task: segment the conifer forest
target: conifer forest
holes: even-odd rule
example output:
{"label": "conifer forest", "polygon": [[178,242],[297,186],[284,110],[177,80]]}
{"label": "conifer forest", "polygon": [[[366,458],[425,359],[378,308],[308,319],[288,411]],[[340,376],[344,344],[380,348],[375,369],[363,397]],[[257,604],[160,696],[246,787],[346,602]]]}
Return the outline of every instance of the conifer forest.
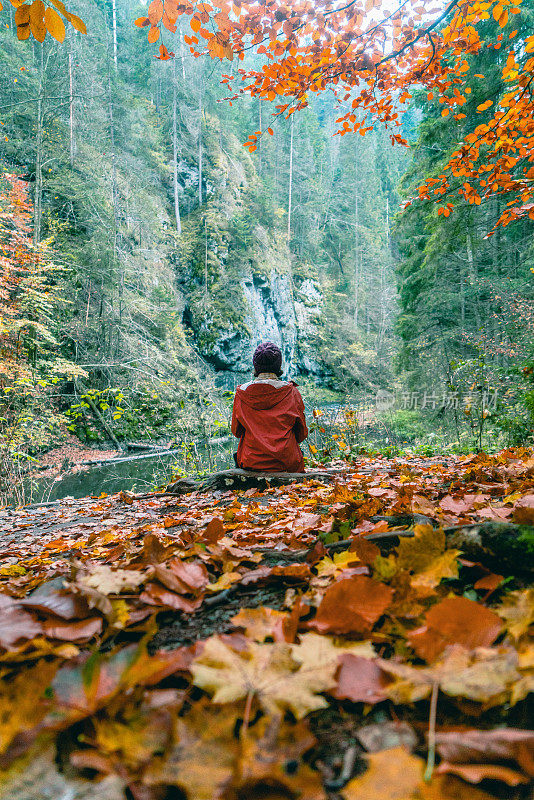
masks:
{"label": "conifer forest", "polygon": [[[524,0],[0,0],[0,745],[0,800],[529,800],[534,786],[534,57],[534,4]],[[287,390],[304,403],[300,421],[287,430],[305,468],[257,466],[243,457],[250,432],[235,404],[247,392],[267,450],[286,411],[267,424],[265,399]],[[281,369],[261,359],[280,350]]]}

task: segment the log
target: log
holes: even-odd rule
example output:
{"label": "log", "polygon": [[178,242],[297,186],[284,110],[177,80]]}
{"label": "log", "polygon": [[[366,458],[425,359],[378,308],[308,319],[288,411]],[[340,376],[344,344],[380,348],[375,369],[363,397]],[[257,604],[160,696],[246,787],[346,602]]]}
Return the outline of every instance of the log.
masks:
{"label": "log", "polygon": [[[489,521],[476,524],[455,526],[444,529],[448,546],[460,550],[463,556],[480,563],[507,577],[511,575],[534,575],[534,526]],[[414,537],[414,530],[391,530],[363,535],[366,540],[374,542],[384,553],[388,553],[398,545],[400,537]],[[314,548],[305,550],[275,551],[268,547],[256,549],[263,554],[263,560],[267,562],[299,562],[305,560]],[[326,544],[325,549],[328,554],[348,550],[355,537]]]}
{"label": "log", "polygon": [[348,470],[312,470],[302,473],[276,472],[263,472],[246,470],[236,468],[213,473],[199,480],[191,478],[183,478],[167,486],[164,494],[182,495],[195,491],[203,491],[220,490],[225,491],[235,489],[242,490],[252,488],[264,489],[273,486],[280,486],[307,480],[331,481],[337,476],[348,473]]}

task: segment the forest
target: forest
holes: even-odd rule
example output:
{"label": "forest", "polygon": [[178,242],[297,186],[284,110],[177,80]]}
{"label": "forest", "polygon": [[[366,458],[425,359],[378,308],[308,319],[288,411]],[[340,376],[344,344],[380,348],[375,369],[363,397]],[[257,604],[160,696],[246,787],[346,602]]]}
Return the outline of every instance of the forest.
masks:
{"label": "forest", "polygon": [[[309,409],[335,403],[371,413],[375,430],[353,438],[353,446],[430,448],[454,453],[532,443],[533,396],[531,218],[527,215],[491,233],[506,203],[498,193],[478,205],[460,196],[451,215],[429,197],[404,208],[422,182],[435,180],[458,140],[491,115],[491,109],[468,114],[451,126],[437,97],[416,85],[399,127],[408,146],[391,142],[389,130],[379,125],[364,135],[337,135],[340,101],[330,92],[321,92],[287,121],[264,98],[243,96],[230,105],[218,60],[196,58],[183,38],[177,41],[175,59],[156,59],[157,50],[133,23],[143,9],[127,2],[116,5],[81,3],[77,11],[92,23],[86,35],[70,26],[64,40],[20,41],[13,32],[15,9],[8,6],[0,40],[3,64],[1,121],[3,274],[2,278],[3,362],[2,452],[6,474],[19,481],[47,451],[138,442],[182,445],[227,432],[232,389],[250,375],[252,350],[259,341],[272,339],[282,347],[287,373],[299,382]],[[467,112],[506,92],[501,57],[488,46],[473,55]],[[493,16],[481,22],[486,43],[497,42],[503,31],[527,35],[533,12],[525,7],[502,28]],[[265,130],[252,154],[243,145],[253,130]]]}
{"label": "forest", "polygon": [[[534,9],[527,0],[211,0],[1,0],[0,5],[0,532],[0,798],[19,800],[364,800],[527,800],[533,787],[534,458]],[[295,381],[309,433],[301,443],[306,472],[252,469],[235,461],[231,422],[234,397],[253,378],[253,354],[264,341],[281,348],[281,381]]]}

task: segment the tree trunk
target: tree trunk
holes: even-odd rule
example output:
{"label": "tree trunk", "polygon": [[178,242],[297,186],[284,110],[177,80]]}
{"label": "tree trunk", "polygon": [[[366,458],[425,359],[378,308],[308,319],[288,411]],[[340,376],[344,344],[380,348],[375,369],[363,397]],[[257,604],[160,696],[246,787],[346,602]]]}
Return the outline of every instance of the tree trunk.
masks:
{"label": "tree trunk", "polygon": [[176,58],[173,61],[173,180],[174,206],[177,234],[181,236],[181,224],[179,198],[178,183],[178,168],[177,159],[178,155],[177,134],[177,103],[176,80]]}
{"label": "tree trunk", "polygon": [[288,217],[287,238],[288,246],[290,245],[291,233],[292,196],[293,165],[293,145],[294,123],[294,119],[292,114],[290,125],[290,150],[289,173],[288,207]]}
{"label": "tree trunk", "polygon": [[208,244],[207,223],[207,219],[205,216],[204,222],[205,244],[205,258],[204,281],[204,286],[205,294],[208,295]]}
{"label": "tree trunk", "polygon": [[116,172],[116,162],[115,143],[114,124],[113,105],[111,79],[111,75],[108,61],[108,107],[110,134],[111,152],[111,169],[112,191],[112,200],[114,219],[113,244],[113,255],[115,260],[117,256],[117,244],[119,224],[118,217],[117,179]]}
{"label": "tree trunk", "polygon": [[359,318],[359,295],[360,273],[360,242],[359,219],[359,185],[358,166],[356,160],[355,165],[355,185],[354,196],[355,200],[354,213],[354,219],[355,239],[354,243],[355,253],[354,266],[355,270],[354,275],[354,289],[353,293],[354,301],[354,327],[357,331]]}
{"label": "tree trunk", "polygon": [[34,221],[33,240],[34,246],[38,245],[41,239],[42,199],[42,192],[43,128],[44,100],[44,44],[39,44],[40,49],[38,94],[36,128],[36,148],[35,171],[34,212]]}
{"label": "tree trunk", "polygon": [[336,475],[342,474],[345,470],[313,470],[303,473],[273,472],[264,472],[245,470],[236,468],[213,473],[205,478],[198,480],[190,478],[185,478],[167,486],[166,493],[180,495],[195,491],[208,491],[216,489],[222,490],[255,488],[264,489],[269,486],[279,486],[311,479],[329,482],[335,479]]}
{"label": "tree trunk", "polygon": [[116,0],[112,0],[112,26],[113,48],[113,58],[115,70],[117,70],[118,66],[117,49],[117,13]]}
{"label": "tree trunk", "polygon": [[72,48],[68,56],[69,86],[69,155],[71,169],[74,165],[76,150],[76,146],[74,134],[75,115],[74,102],[74,80],[73,67]]}
{"label": "tree trunk", "polygon": [[202,162],[203,158],[202,139],[202,86],[199,92],[199,109],[198,111],[199,115],[198,138],[198,190],[199,206],[201,206],[203,201],[202,188],[202,170],[203,166]]}

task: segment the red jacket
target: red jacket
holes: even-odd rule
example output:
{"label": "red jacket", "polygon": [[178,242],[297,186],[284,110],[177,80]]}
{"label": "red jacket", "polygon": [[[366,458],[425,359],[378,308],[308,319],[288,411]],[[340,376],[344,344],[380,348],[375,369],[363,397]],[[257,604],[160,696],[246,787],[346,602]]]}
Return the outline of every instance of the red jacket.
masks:
{"label": "red jacket", "polygon": [[240,439],[237,452],[237,462],[242,468],[256,470],[273,471],[304,472],[304,463],[303,456],[298,444],[304,440],[308,435],[302,398],[295,384],[282,382],[279,387],[266,382],[252,382],[237,388],[234,400],[231,430],[234,435]]}

